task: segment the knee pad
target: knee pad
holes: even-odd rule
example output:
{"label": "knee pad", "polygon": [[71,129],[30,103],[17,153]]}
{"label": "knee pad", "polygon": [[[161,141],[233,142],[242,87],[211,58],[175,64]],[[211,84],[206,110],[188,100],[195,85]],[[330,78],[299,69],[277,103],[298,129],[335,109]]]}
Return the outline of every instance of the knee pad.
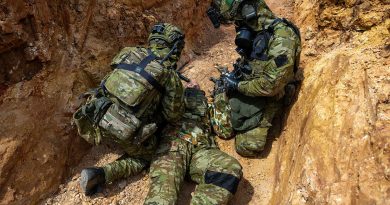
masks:
{"label": "knee pad", "polygon": [[211,171],[207,170],[205,174],[205,183],[208,184],[212,184],[219,187],[223,188],[229,191],[230,193],[235,194],[236,191],[240,180],[241,179],[231,174],[228,174],[219,172]]}

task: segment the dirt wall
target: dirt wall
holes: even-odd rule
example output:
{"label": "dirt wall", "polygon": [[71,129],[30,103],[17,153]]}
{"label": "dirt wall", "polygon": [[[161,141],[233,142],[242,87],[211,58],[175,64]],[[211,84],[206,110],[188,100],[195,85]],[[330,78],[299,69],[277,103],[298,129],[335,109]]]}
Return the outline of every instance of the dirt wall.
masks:
{"label": "dirt wall", "polygon": [[[113,55],[124,45],[144,44],[150,27],[157,21],[172,22],[182,27],[187,34],[185,59],[201,53],[200,48],[206,46],[203,40],[206,35],[215,41],[222,36],[214,35],[204,15],[208,2],[193,0],[118,0],[114,1],[92,0],[53,0],[2,0],[0,7],[0,204],[35,204],[58,190],[58,186],[84,155],[91,148],[78,137],[69,122],[72,114],[79,105],[78,95],[93,86],[109,71],[108,64]],[[282,134],[272,148],[277,150],[275,170],[268,172],[276,175],[271,204],[389,204],[390,180],[389,126],[390,114],[389,101],[390,83],[389,0],[362,1],[358,0],[320,0],[316,1],[302,0],[290,1],[287,7],[294,6],[295,13],[283,13],[291,11],[279,1],[270,1],[272,5],[300,26],[303,40],[301,63],[305,77],[297,100],[288,113]],[[270,165],[262,165],[263,159],[244,159],[244,170],[252,185],[248,182],[241,183],[240,194],[234,199],[238,204],[261,203],[261,192],[255,193],[252,201],[253,189],[264,189],[263,181],[272,181],[268,175],[262,180],[256,180],[262,172],[257,173],[258,168],[271,169]],[[203,68],[193,67],[187,73],[191,76],[213,63],[224,59],[228,65],[237,57],[223,49],[234,49],[233,41],[216,50],[212,50],[207,63],[198,62]],[[206,82],[206,87],[212,86],[207,79],[211,72],[196,75],[199,81]],[[229,141],[231,153],[239,158],[233,151],[233,141]],[[128,197],[124,191],[117,197]],[[72,182],[77,187],[77,175]],[[143,200],[128,198],[134,202]],[[136,187],[139,192],[145,190]]]}
{"label": "dirt wall", "polygon": [[303,67],[305,77],[297,100],[289,113],[280,143],[275,170],[276,178],[272,200],[273,204],[390,204],[390,126],[390,106],[389,102],[390,86],[390,70],[389,66],[390,38],[389,1],[366,1],[352,0],[338,1],[324,0],[318,1],[296,0],[294,20],[301,29],[303,41],[303,47],[301,67]]}
{"label": "dirt wall", "polygon": [[76,135],[74,128],[70,124],[71,115],[79,105],[78,95],[92,87],[109,71],[108,63],[119,49],[129,45],[144,44],[149,31],[154,23],[162,21],[174,23],[182,28],[186,33],[186,57],[188,58],[196,52],[197,46],[203,37],[199,34],[207,34],[211,25],[203,19],[209,1],[183,0],[185,1],[167,0],[130,1],[126,0],[107,1],[97,0],[73,0],[59,1],[37,0],[33,1],[21,0],[5,0],[0,2],[0,142],[0,204],[35,204],[56,191],[72,165],[77,164],[79,160],[90,147]]}

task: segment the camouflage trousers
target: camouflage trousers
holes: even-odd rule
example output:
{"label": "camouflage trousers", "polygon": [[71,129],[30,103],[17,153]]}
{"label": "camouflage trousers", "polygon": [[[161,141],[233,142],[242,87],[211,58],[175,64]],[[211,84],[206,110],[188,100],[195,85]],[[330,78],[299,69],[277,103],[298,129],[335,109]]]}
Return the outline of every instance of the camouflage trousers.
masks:
{"label": "camouflage trousers", "polygon": [[220,138],[224,139],[228,139],[235,135],[235,146],[236,152],[243,156],[248,157],[252,157],[257,155],[264,150],[269,129],[272,125],[272,121],[274,117],[277,112],[281,107],[281,102],[267,102],[264,109],[261,119],[256,127],[248,130],[240,131],[235,131],[232,126],[231,117],[231,107],[228,99],[225,93],[222,93],[216,96],[215,96],[213,104],[209,106],[210,108],[211,123],[215,132]]}
{"label": "camouflage trousers", "polygon": [[115,161],[108,164],[102,167],[104,170],[106,183],[110,183],[119,179],[125,178],[139,174],[140,172],[148,167],[152,158],[157,147],[157,140],[154,135],[145,142],[140,145],[135,145],[129,142],[126,142],[116,139],[116,143],[122,147],[126,154],[121,157]]}
{"label": "camouflage trousers", "polygon": [[186,174],[188,174],[192,180],[198,183],[195,191],[192,195],[191,204],[206,204],[210,205],[215,204],[227,204],[229,200],[235,192],[242,175],[242,167],[236,159],[221,151],[215,146],[201,145],[195,146],[188,142],[175,136],[165,136],[157,151],[157,155],[152,162],[150,170],[151,186],[145,202],[146,205],[158,204],[169,205],[177,203],[178,195]]}

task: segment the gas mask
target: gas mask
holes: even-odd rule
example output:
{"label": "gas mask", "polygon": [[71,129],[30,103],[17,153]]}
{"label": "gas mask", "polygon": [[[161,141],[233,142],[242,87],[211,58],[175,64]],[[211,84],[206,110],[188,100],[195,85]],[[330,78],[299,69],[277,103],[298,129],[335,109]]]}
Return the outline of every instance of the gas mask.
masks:
{"label": "gas mask", "polygon": [[235,43],[237,46],[236,50],[240,55],[244,56],[248,56],[252,50],[252,46],[254,37],[255,37],[255,33],[250,27],[248,24],[254,20],[257,20],[257,15],[256,10],[254,6],[249,4],[244,4],[241,9],[241,18],[237,20],[236,21],[236,36]]}

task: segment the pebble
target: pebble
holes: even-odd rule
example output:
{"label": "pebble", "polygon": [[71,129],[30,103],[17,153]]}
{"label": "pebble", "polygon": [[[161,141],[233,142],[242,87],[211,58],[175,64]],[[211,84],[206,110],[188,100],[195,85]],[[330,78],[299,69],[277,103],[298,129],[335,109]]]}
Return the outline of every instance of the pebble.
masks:
{"label": "pebble", "polygon": [[118,183],[118,185],[120,189],[124,189],[125,188],[127,184],[125,180],[122,180],[122,181]]}

